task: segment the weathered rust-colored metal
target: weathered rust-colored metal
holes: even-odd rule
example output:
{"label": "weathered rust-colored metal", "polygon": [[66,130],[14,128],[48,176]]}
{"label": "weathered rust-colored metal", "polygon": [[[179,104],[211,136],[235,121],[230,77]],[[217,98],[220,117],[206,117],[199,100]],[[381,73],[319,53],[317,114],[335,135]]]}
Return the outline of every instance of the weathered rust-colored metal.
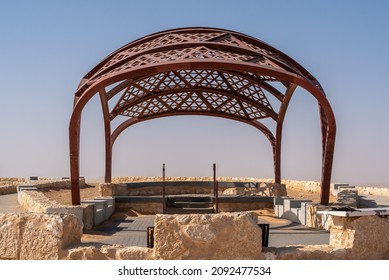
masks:
{"label": "weathered rust-colored metal", "polygon": [[[122,132],[133,124],[162,117],[182,115],[203,115],[231,119],[249,124],[259,129],[268,139],[272,146],[274,163],[275,181],[281,182],[281,144],[283,120],[293,93],[297,87],[302,87],[315,97],[319,105],[321,121],[323,154],[321,204],[328,204],[336,128],[334,114],[322,88],[317,80],[306,70],[290,57],[271,46],[255,38],[234,31],[212,28],[183,28],[160,32],[146,36],[128,44],[109,55],[83,77],[75,94],[73,111],[69,126],[71,174],[72,182],[72,203],[76,205],[80,203],[79,186],[79,146],[81,113],[84,107],[95,94],[99,93],[103,109],[106,145],[106,168],[105,181],[110,182],[112,174],[112,149],[115,141]],[[275,133],[262,123],[263,118],[273,120],[276,125]],[[119,116],[127,118],[111,132],[112,122]],[[115,96],[119,98],[115,104],[111,102]]]}

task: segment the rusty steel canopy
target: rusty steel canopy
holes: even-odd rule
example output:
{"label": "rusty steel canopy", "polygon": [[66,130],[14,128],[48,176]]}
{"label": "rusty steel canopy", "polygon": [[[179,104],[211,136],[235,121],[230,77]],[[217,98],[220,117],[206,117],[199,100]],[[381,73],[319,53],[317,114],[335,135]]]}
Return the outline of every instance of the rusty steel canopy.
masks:
{"label": "rusty steel canopy", "polygon": [[[219,117],[235,120],[254,126],[266,136],[272,145],[275,179],[277,183],[281,183],[281,145],[283,121],[290,100],[296,88],[300,86],[313,95],[317,99],[321,120],[322,142],[322,170],[320,203],[324,205],[328,204],[336,130],[335,117],[323,90],[318,81],[306,70],[293,59],[271,46],[255,38],[228,29],[202,28],[185,28],[163,31],[141,38],[126,45],[109,55],[83,77],[74,97],[74,106],[69,128],[71,180],[72,188],[72,203],[76,205],[80,204],[79,176],[79,146],[81,113],[85,105],[95,94],[99,93],[103,111],[106,146],[106,159],[105,182],[111,182],[112,157],[112,147],[118,136],[127,128],[139,122],[162,117],[182,115],[201,115]],[[111,123],[118,115],[128,118],[111,132]],[[260,120],[269,119],[276,123],[275,135]],[[110,107],[108,103],[115,96],[119,98],[115,105]],[[270,101],[277,103],[274,107]]]}

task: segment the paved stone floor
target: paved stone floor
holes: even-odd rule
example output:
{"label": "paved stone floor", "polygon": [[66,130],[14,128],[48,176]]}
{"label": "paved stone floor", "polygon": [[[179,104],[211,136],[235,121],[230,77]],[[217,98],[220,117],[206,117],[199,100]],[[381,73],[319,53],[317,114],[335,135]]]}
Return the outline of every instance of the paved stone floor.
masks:
{"label": "paved stone floor", "polygon": [[25,212],[22,207],[21,208],[17,200],[17,193],[13,194],[0,195],[0,213],[18,213]]}
{"label": "paved stone floor", "polygon": [[113,218],[106,222],[102,225],[93,229],[92,231],[88,231],[86,238],[82,241],[86,243],[93,239],[93,243],[110,244],[119,244],[123,246],[130,246],[147,247],[147,227],[154,226],[155,215],[150,215],[148,216],[131,217],[119,218]]}

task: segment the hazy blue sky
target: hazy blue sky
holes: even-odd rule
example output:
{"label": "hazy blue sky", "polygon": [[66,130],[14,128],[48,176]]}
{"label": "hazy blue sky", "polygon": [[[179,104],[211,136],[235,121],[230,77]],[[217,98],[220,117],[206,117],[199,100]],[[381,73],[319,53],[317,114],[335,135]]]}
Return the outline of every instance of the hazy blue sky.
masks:
{"label": "hazy blue sky", "polygon": [[[142,36],[166,29],[193,26],[206,26],[230,29],[256,37],[274,46],[295,59],[317,78],[326,92],[337,119],[337,134],[333,176],[333,181],[360,184],[389,184],[389,112],[387,108],[389,101],[388,83],[389,79],[389,1],[379,1],[161,1],[0,1],[0,134],[0,177],[24,177],[32,175],[51,177],[69,176],[68,125],[72,109],[73,95],[81,77],[107,55],[121,46]],[[154,120],[136,125],[121,135],[114,148],[114,176],[160,176],[161,163],[166,162],[169,176],[212,176],[212,162],[218,163],[219,175],[242,177],[274,177],[271,150],[266,138],[253,127],[228,120],[200,117],[177,117]],[[316,101],[306,92],[299,89],[292,100],[284,125],[282,177],[291,179],[320,180],[321,150],[320,127]],[[84,109],[81,140],[81,175],[91,178],[102,177],[104,168],[104,143],[101,110],[98,99],[94,98]]]}

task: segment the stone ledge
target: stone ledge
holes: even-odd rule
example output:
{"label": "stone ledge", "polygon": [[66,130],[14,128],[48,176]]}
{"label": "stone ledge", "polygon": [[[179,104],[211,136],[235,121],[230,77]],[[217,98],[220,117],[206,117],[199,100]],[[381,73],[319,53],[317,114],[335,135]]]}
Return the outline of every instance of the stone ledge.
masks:
{"label": "stone ledge", "polygon": [[66,247],[81,243],[82,227],[82,223],[73,215],[54,215],[30,213],[25,213],[21,214],[0,214],[0,259],[23,260],[54,260],[62,258],[67,254]]}
{"label": "stone ledge", "polygon": [[81,206],[70,206],[62,205],[53,200],[48,198],[41,192],[34,190],[24,190],[19,192],[18,197],[19,203],[22,208],[31,213],[57,214],[72,214],[76,216],[82,224],[85,220],[85,224],[90,224],[86,219],[88,218],[84,216],[83,209],[85,208]]}

